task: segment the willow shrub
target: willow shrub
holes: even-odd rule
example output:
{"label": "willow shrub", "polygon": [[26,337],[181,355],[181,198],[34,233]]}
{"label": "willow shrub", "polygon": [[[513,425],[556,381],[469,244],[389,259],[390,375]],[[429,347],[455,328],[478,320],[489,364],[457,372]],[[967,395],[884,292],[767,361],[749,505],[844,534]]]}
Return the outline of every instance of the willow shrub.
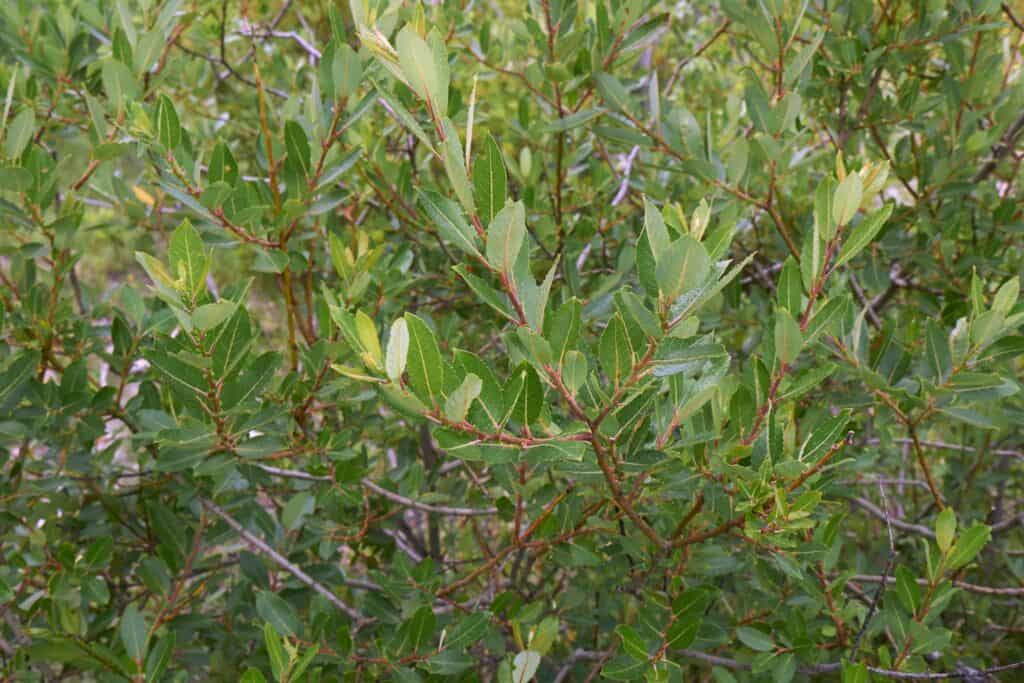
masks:
{"label": "willow shrub", "polygon": [[0,662],[7,680],[183,681],[536,680],[865,680],[945,673],[973,680],[1023,659],[1021,509],[1021,188],[1021,23],[1011,6],[985,0],[860,2],[581,0],[308,3],[189,0],[11,0],[0,6],[0,147],[0,465]]}

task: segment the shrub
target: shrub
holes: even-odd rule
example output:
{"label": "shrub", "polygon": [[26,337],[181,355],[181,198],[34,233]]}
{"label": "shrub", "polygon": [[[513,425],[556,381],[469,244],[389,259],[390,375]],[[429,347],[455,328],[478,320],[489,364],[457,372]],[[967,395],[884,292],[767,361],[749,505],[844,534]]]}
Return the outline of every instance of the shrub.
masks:
{"label": "shrub", "polygon": [[469,2],[127,0],[11,0],[0,7],[0,147],[0,464],[0,662],[7,680],[584,680],[717,681],[958,677],[977,681],[1023,660],[1021,509],[1021,224],[1018,139],[1024,126],[1019,45],[1024,27],[1011,5],[991,1],[911,2],[560,0]]}

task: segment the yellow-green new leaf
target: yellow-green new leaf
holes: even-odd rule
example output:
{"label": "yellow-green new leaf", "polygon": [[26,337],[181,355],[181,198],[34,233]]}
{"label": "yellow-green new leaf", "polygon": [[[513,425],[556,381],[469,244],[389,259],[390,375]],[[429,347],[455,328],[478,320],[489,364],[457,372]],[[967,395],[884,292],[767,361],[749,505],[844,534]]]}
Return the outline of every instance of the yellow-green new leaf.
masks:
{"label": "yellow-green new leaf", "polygon": [[862,180],[858,174],[853,173],[846,176],[835,191],[832,213],[835,223],[840,226],[846,225],[855,215],[861,203],[863,192]]}
{"label": "yellow-green new leaf", "polygon": [[362,354],[364,362],[373,369],[379,370],[383,362],[382,352],[376,327],[373,321],[367,314],[360,310],[355,315],[356,332],[360,343],[365,350],[365,354]]}
{"label": "yellow-green new leaf", "polygon": [[946,553],[952,547],[956,530],[957,522],[954,510],[949,507],[945,507],[937,516],[935,528],[936,539],[941,552]]}

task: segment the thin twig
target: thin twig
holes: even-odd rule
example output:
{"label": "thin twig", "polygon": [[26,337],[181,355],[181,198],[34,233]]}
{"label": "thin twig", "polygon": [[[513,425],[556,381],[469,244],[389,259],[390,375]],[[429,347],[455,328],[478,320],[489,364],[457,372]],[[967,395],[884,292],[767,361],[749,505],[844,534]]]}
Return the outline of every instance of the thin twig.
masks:
{"label": "thin twig", "polygon": [[894,565],[896,558],[895,536],[894,536],[892,519],[889,513],[888,501],[884,487],[879,483],[879,490],[883,502],[885,519],[887,527],[889,546],[889,553],[880,584],[872,599],[869,609],[855,638],[850,653],[850,660],[854,661],[862,638],[876,612]]}

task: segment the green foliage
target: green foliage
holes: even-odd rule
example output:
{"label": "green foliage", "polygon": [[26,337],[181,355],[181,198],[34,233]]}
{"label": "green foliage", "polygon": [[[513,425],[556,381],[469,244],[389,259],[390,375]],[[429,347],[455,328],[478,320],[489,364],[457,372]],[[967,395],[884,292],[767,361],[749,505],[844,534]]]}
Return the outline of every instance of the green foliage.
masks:
{"label": "green foliage", "polygon": [[584,0],[237,2],[207,0],[8,0],[0,14],[0,678],[23,681],[493,681],[569,680],[864,681],[948,672],[962,677],[1024,660],[1021,630],[1024,321],[1019,141],[1024,127],[1019,14],[1011,3]]}

